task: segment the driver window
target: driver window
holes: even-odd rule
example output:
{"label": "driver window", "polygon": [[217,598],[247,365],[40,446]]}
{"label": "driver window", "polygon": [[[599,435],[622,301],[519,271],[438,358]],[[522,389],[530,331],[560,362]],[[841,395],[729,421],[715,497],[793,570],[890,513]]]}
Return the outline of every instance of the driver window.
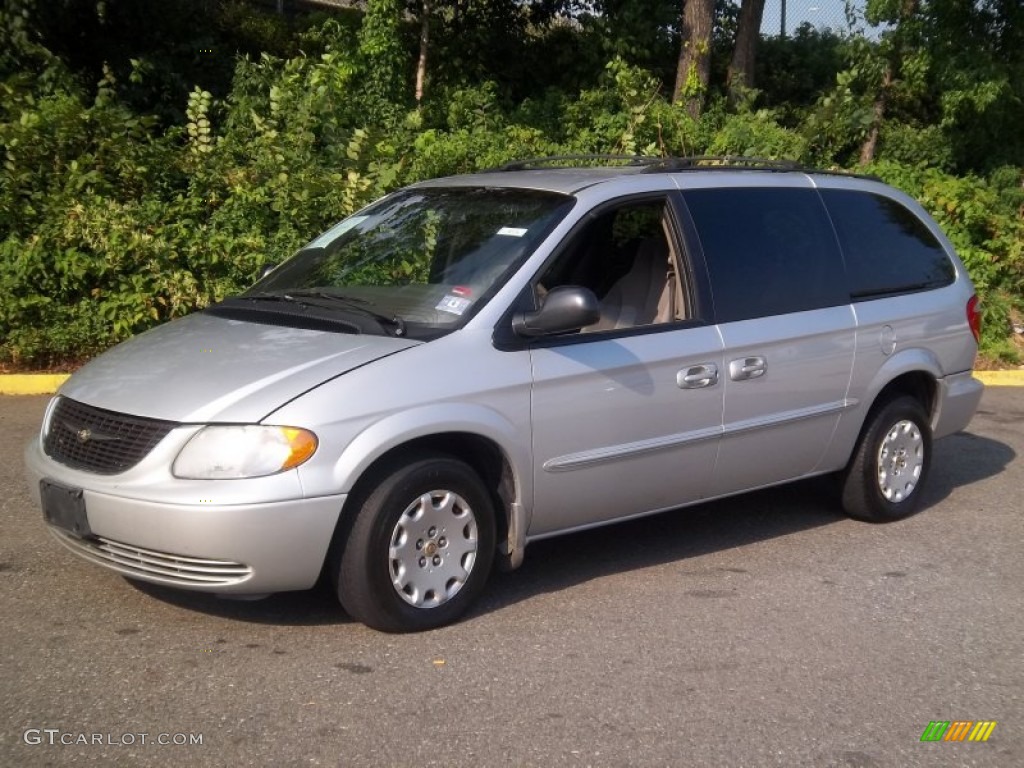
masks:
{"label": "driver window", "polygon": [[667,202],[660,199],[631,202],[602,212],[573,237],[563,252],[543,275],[537,285],[538,305],[552,288],[564,285],[579,285],[591,289],[601,302],[601,320],[585,328],[583,332],[607,331],[668,322],[687,317],[676,266],[678,262],[672,240],[669,236]]}

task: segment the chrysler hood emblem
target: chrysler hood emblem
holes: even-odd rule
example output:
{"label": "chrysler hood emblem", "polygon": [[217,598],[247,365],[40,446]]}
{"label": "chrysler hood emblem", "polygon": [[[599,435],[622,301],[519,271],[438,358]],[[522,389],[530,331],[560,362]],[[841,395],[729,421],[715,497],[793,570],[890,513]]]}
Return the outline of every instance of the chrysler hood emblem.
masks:
{"label": "chrysler hood emblem", "polygon": [[78,431],[76,436],[79,442],[84,444],[90,440],[92,436],[91,430],[87,428],[83,428]]}

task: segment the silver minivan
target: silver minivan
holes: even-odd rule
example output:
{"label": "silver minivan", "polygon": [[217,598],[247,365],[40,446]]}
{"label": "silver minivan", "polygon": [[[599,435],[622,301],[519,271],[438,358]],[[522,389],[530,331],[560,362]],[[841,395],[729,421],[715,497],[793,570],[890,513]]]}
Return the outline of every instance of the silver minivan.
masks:
{"label": "silver minivan", "polygon": [[816,475],[836,474],[842,506],[853,518],[894,521],[915,511],[930,468],[932,441],[967,426],[983,388],[972,374],[980,315],[972,285],[947,238],[915,201],[876,180],[759,162],[745,165],[674,159],[598,168],[539,162],[417,184],[389,195],[326,231],[242,294],[133,338],[91,361],[62,386],[25,454],[29,486],[54,537],[74,553],[133,579],[223,595],[250,596],[309,588],[328,575],[350,616],[387,632],[427,629],[452,622],[478,597],[494,564],[515,568],[532,541]]}

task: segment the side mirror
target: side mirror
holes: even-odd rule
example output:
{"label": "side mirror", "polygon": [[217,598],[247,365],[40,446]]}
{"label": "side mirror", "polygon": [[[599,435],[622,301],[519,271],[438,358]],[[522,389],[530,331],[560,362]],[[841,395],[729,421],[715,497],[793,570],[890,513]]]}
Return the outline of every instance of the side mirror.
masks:
{"label": "side mirror", "polygon": [[534,311],[516,313],[513,318],[513,330],[518,336],[533,337],[562,333],[577,330],[597,322],[600,318],[600,304],[596,296],[590,289],[581,286],[567,285],[553,288],[546,296],[541,307]]}

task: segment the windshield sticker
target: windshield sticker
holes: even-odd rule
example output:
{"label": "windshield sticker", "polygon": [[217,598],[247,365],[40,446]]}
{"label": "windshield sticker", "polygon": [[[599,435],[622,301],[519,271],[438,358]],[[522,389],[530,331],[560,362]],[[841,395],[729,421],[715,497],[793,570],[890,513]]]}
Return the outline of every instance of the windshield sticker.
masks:
{"label": "windshield sticker", "polygon": [[503,227],[498,230],[497,234],[501,236],[522,237],[527,233],[527,228],[509,227]]}
{"label": "windshield sticker", "polygon": [[343,220],[322,234],[310,243],[307,247],[312,248],[325,247],[346,232],[362,223],[370,217],[367,215],[350,216]]}
{"label": "windshield sticker", "polygon": [[437,311],[441,311],[457,315],[462,315],[469,307],[473,302],[469,299],[455,295],[447,294],[439,303],[435,308]]}
{"label": "windshield sticker", "polygon": [[451,293],[461,297],[468,297],[472,295],[472,289],[466,286],[453,286],[451,289]]}

